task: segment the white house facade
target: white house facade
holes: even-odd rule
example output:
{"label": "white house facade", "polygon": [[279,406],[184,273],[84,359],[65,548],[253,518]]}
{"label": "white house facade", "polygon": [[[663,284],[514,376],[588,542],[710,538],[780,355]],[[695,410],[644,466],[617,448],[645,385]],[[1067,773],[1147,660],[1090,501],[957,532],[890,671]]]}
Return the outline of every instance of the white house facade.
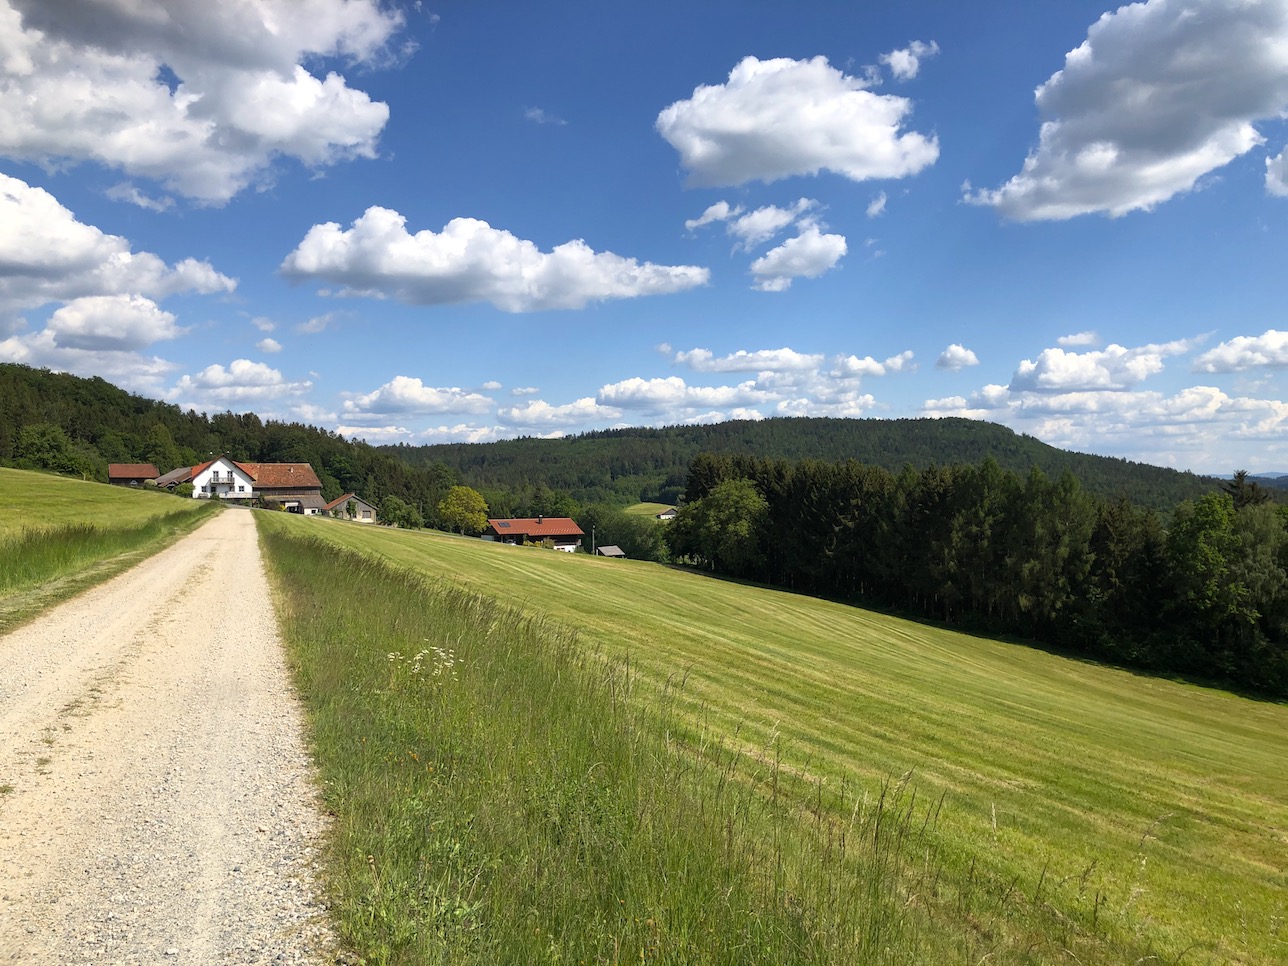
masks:
{"label": "white house facade", "polygon": [[194,487],[193,496],[197,498],[250,499],[255,493],[255,481],[251,473],[240,464],[224,456],[207,463],[202,464],[195,468],[191,481]]}

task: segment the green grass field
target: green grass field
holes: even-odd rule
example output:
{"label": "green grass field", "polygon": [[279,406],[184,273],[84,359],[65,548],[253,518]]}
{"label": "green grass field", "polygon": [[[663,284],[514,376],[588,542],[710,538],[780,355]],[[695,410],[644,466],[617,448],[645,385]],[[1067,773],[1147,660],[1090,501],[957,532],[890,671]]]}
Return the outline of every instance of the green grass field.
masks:
{"label": "green grass field", "polygon": [[654,517],[659,513],[670,508],[670,504],[646,502],[641,502],[625,508],[624,512],[631,515]]}
{"label": "green grass field", "polygon": [[146,522],[186,505],[170,494],[152,490],[109,486],[51,474],[0,467],[0,538],[18,533],[25,529],[43,529],[85,523],[101,525],[108,521],[113,527],[127,527]]}
{"label": "green grass field", "polygon": [[167,493],[110,486],[52,475],[0,467],[0,631],[91,585],[112,576],[190,530],[217,508],[200,501],[179,499]]}
{"label": "green grass field", "polygon": [[1165,962],[1272,963],[1288,961],[1288,707],[1155,679],[853,608],[634,561],[607,561],[430,534],[330,525],[271,517],[266,524],[310,528],[324,538],[403,567],[444,578],[578,630],[582,644],[622,658],[647,682],[688,675],[679,706],[689,721],[736,739],[751,759],[781,745],[784,772],[797,777],[784,792],[806,798],[847,788],[850,801],[874,795],[882,782],[908,774],[919,795],[944,801],[935,829],[938,899],[923,897],[938,914],[981,918],[963,906],[963,895],[990,893],[999,912],[971,926],[1022,945],[1025,932],[1063,928],[1104,937],[1111,950],[1155,949]]}

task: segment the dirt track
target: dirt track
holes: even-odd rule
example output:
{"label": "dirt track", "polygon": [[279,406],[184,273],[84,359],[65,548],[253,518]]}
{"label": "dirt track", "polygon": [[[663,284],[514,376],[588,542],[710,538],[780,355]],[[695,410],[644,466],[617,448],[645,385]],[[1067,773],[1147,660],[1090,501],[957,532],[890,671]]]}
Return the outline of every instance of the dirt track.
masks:
{"label": "dirt track", "polygon": [[296,700],[289,684],[250,511],[227,510],[161,554],[0,639],[0,877],[0,963],[243,963],[320,961],[332,945],[313,888],[311,861],[322,828]]}

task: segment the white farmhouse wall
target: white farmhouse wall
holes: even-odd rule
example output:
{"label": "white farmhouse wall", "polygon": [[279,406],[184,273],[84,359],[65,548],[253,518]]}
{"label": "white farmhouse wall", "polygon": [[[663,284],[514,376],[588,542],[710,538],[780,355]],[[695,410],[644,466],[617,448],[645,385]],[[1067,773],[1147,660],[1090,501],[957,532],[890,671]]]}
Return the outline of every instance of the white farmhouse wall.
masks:
{"label": "white farmhouse wall", "polygon": [[[220,458],[194,476],[192,480],[194,487],[193,498],[250,499],[254,493],[254,481],[242,470],[225,458]],[[213,485],[215,489],[213,493],[208,488]],[[216,477],[220,482],[211,483]],[[231,475],[232,483],[226,482]]]}

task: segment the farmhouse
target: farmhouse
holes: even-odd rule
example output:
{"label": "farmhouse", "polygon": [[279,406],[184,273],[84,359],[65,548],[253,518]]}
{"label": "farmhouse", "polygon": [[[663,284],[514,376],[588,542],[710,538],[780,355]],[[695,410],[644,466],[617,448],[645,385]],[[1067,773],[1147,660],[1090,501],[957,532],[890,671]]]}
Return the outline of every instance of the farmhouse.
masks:
{"label": "farmhouse", "polygon": [[255,463],[234,461],[225,455],[193,467],[176,469],[157,479],[158,486],[170,488],[185,482],[193,483],[193,498],[243,500],[258,498],[273,500],[292,512],[313,515],[320,514],[327,505],[321,494],[321,483],[309,463]]}
{"label": "farmhouse", "polygon": [[310,464],[306,463],[245,463],[254,478],[255,493],[262,498],[275,501],[290,511],[310,515],[322,514],[327,505],[321,494],[321,483]]}
{"label": "farmhouse", "polygon": [[157,468],[151,464],[120,464],[114,463],[108,465],[108,475],[109,483],[113,485],[138,487],[149,481],[157,481],[159,474]]}
{"label": "farmhouse", "polygon": [[352,493],[343,495],[325,506],[325,511],[341,519],[346,519],[361,523],[377,523],[377,508],[372,504]]}
{"label": "farmhouse", "polygon": [[585,532],[570,518],[545,517],[540,515],[535,518],[501,519],[489,519],[487,528],[483,535],[483,539],[518,545],[531,543],[540,544],[548,540],[556,550],[572,553],[580,544]]}
{"label": "farmhouse", "polygon": [[675,518],[677,514],[677,511],[675,507],[670,507],[655,515],[657,520],[665,521],[669,521]]}

